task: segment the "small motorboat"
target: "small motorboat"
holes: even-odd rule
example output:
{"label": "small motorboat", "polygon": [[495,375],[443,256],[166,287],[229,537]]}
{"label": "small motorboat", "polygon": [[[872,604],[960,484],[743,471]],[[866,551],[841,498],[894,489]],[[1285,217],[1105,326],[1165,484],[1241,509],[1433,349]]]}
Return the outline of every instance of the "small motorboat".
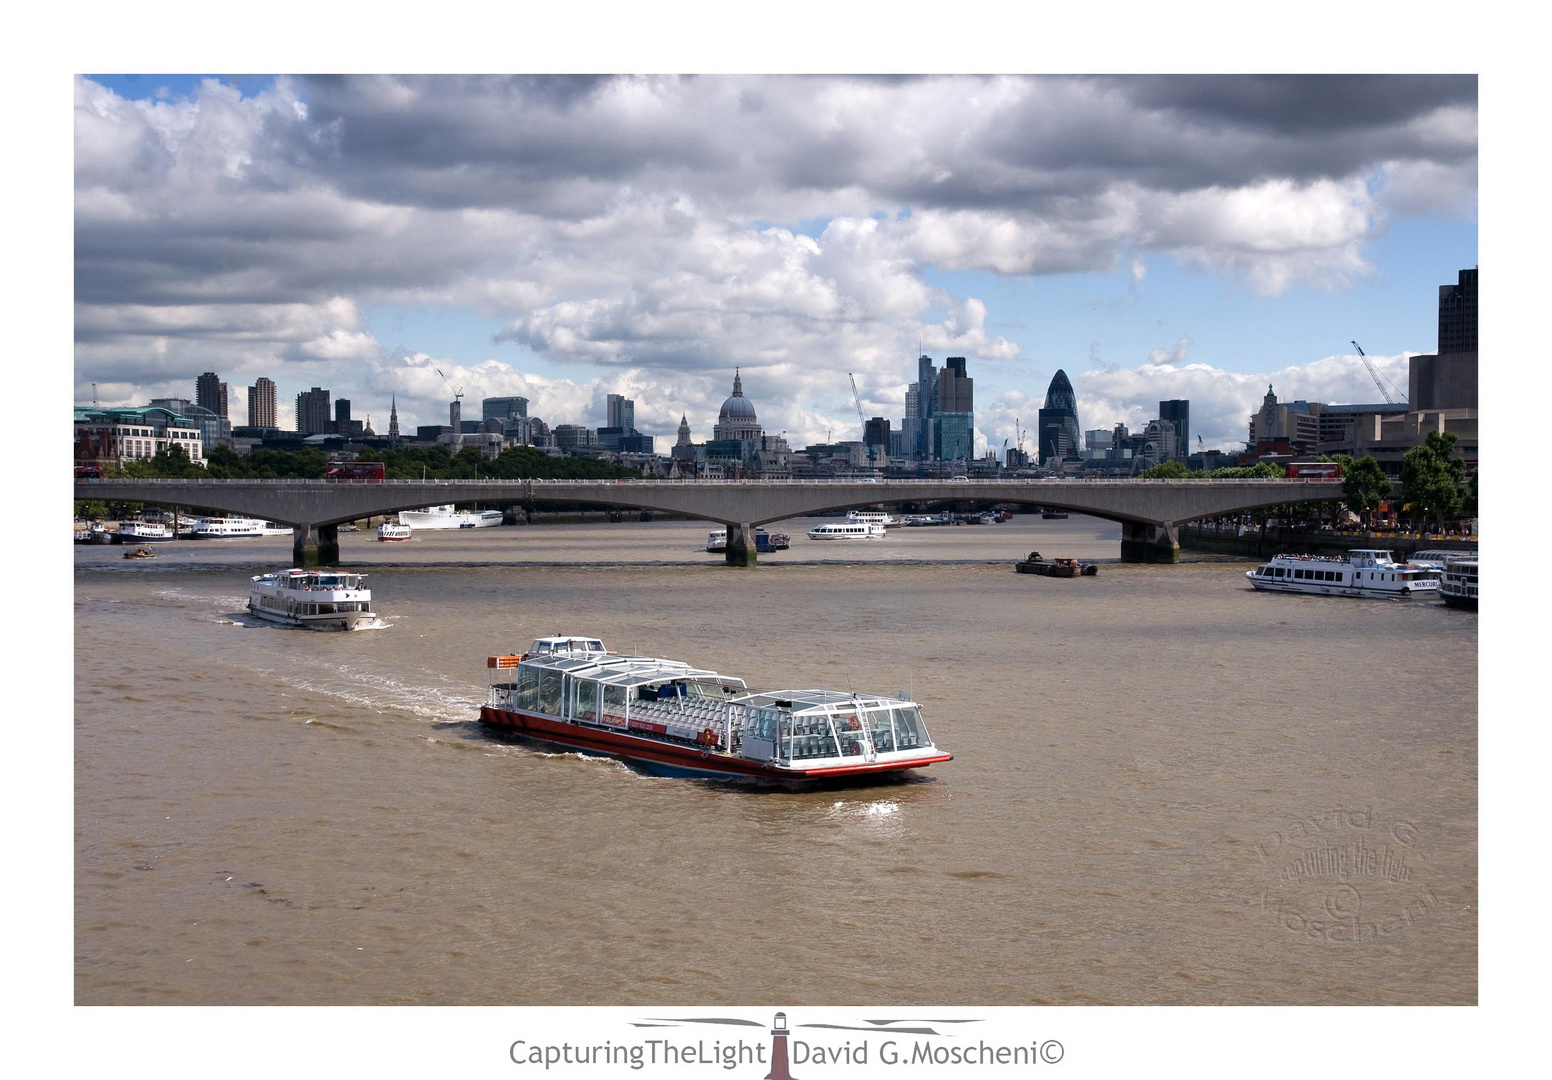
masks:
{"label": "small motorboat", "polygon": [[155,557],[155,553],[153,549],[147,546],[142,546],[135,549],[125,551],[123,557],[126,559],[146,559]]}

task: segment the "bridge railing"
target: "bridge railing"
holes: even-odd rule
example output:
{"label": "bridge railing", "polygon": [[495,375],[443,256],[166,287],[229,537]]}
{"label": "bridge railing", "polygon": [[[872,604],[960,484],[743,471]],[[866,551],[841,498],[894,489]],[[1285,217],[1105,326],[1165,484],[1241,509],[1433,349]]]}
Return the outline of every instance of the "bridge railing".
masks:
{"label": "bridge railing", "polygon": [[715,486],[797,486],[930,484],[972,488],[1064,484],[1098,486],[1196,486],[1225,484],[1276,485],[1308,485],[1337,483],[1336,479],[1311,477],[1289,478],[1078,478],[1070,477],[1043,479],[1023,478],[1001,479],[943,480],[927,478],[895,478],[880,480],[841,478],[774,479],[770,478],[732,479],[710,478],[688,479],[552,479],[540,478],[382,479],[248,478],[150,478],[76,479],[74,483],[106,486],[155,485],[183,486],[196,485],[277,485],[377,487],[388,485],[450,486],[471,484],[516,486],[530,484],[537,485],[610,487],[623,484],[686,487]]}

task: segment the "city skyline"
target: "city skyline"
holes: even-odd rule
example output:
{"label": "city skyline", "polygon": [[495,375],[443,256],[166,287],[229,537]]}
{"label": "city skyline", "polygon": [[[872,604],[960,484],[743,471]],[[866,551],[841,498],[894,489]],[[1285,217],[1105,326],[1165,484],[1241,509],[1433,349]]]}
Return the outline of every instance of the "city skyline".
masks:
{"label": "city skyline", "polygon": [[[76,400],[123,404],[188,393],[196,375],[215,370],[230,386],[234,416],[257,375],[275,380],[282,404],[318,385],[377,415],[396,399],[403,427],[443,422],[454,384],[469,398],[523,396],[549,422],[600,424],[611,392],[636,401],[636,427],[672,441],[681,414],[707,430],[735,367],[792,443],[861,438],[848,375],[854,375],[866,414],[901,419],[918,354],[968,357],[977,381],[976,454],[1013,442],[1015,418],[1028,429],[1056,369],[1069,373],[1086,426],[1143,425],[1161,400],[1189,399],[1202,446],[1236,447],[1268,381],[1286,398],[1369,403],[1379,396],[1350,341],[1358,340],[1386,380],[1404,385],[1407,355],[1434,351],[1437,286],[1477,263],[1475,77],[841,78],[213,79],[125,77],[76,79]],[[436,159],[416,140],[435,127]]]}

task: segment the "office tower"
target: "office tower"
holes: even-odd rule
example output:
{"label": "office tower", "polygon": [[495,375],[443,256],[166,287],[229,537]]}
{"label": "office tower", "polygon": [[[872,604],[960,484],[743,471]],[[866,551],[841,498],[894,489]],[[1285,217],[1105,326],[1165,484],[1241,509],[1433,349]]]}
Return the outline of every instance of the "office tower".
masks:
{"label": "office tower", "polygon": [[226,386],[214,372],[205,372],[196,379],[196,404],[223,418],[227,417],[227,399]]}
{"label": "office tower", "polygon": [[966,361],[964,357],[948,357],[938,380],[938,398],[937,413],[973,413],[973,380],[966,374]]}
{"label": "office tower", "polygon": [[917,435],[916,456],[922,460],[932,460],[935,456],[934,425],[930,422],[937,412],[938,382],[938,372],[929,356],[918,356],[918,410],[917,415],[920,425]]}
{"label": "office tower", "polygon": [[520,396],[486,398],[482,400],[482,420],[498,419],[503,421],[527,416],[528,399]]}
{"label": "office tower", "polygon": [[634,400],[625,398],[621,394],[607,394],[606,405],[606,427],[619,428],[623,433],[628,434],[634,430]]}
{"label": "office tower", "polygon": [[278,427],[277,410],[276,384],[266,377],[259,377],[248,391],[248,427]]}
{"label": "office tower", "polygon": [[1459,270],[1457,285],[1443,285],[1439,287],[1438,338],[1437,353],[1477,352],[1477,294],[1478,268]]}
{"label": "office tower", "polygon": [[349,435],[351,426],[351,404],[349,399],[337,399],[334,403],[334,429],[336,433],[343,435]]}
{"label": "office tower", "polygon": [[866,421],[864,426],[863,441],[865,446],[882,447],[887,455],[890,440],[891,422],[885,417],[875,417]]}
{"label": "office tower", "polygon": [[1159,407],[1159,419],[1172,423],[1176,439],[1177,458],[1182,460],[1192,453],[1189,430],[1189,400],[1184,399],[1160,400]]}
{"label": "office tower", "polygon": [[296,430],[308,434],[328,433],[330,426],[330,391],[313,386],[310,390],[296,394]]}
{"label": "office tower", "polygon": [[1059,369],[1050,383],[1043,408],[1038,411],[1039,458],[1042,463],[1079,456],[1079,430],[1074,389],[1064,371]]}

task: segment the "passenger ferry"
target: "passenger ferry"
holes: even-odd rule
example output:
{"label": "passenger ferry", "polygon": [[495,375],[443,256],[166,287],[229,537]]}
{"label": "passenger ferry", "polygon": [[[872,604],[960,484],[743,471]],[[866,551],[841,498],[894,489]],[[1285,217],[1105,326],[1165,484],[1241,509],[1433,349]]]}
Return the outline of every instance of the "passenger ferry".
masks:
{"label": "passenger ferry", "polygon": [[847,513],[847,521],[851,523],[878,524],[888,528],[901,527],[904,523],[904,519],[895,517],[886,512],[852,510]]}
{"label": "passenger ferry", "polygon": [[502,524],[503,516],[500,510],[474,511],[456,511],[452,505],[445,504],[416,510],[401,511],[398,516],[401,524],[420,530],[433,530],[494,527]]}
{"label": "passenger ferry", "polygon": [[1478,604],[1478,557],[1476,553],[1465,553],[1447,560],[1439,586],[1439,594],[1446,605],[1476,611]]}
{"label": "passenger ferry", "polygon": [[191,535],[193,539],[235,539],[259,537],[265,535],[264,522],[254,519],[235,517],[214,517],[197,520],[192,526]]}
{"label": "passenger ferry", "polygon": [[821,524],[807,533],[808,538],[815,540],[854,540],[883,539],[886,535],[886,529],[882,524],[872,523],[856,523],[846,522]]}
{"label": "passenger ferry", "polygon": [[953,759],[932,743],[915,703],[907,700],[818,689],[752,693],[741,679],[671,660],[608,653],[598,638],[558,637],[536,639],[525,654],[488,657],[489,696],[479,715],[484,724],[512,734],[578,750],[623,758],[656,772],[723,779],[757,779],[795,785],[896,773]]}
{"label": "passenger ferry", "polygon": [[1421,595],[1437,595],[1440,572],[1428,568],[1394,562],[1390,550],[1359,549],[1349,552],[1347,558],[1281,555],[1245,575],[1256,589],[1326,595],[1376,596],[1400,599]]}
{"label": "passenger ferry", "polygon": [[118,544],[162,542],[167,542],[175,539],[173,531],[168,525],[159,522],[129,521],[121,524],[119,528],[113,535],[113,542]]}
{"label": "passenger ferry", "polygon": [[412,531],[410,526],[404,524],[384,521],[377,529],[377,540],[381,542],[400,542],[412,540]]}
{"label": "passenger ferry", "polygon": [[371,608],[371,592],[362,585],[366,575],[325,570],[292,569],[282,572],[253,576],[248,609],[251,614],[275,622],[321,630],[351,630],[371,628],[382,625]]}
{"label": "passenger ferry", "polygon": [[[790,545],[790,537],[781,531],[770,535],[764,527],[755,527],[756,550],[759,554],[789,549]],[[707,553],[720,553],[726,551],[727,541],[727,529],[708,531],[706,549]]]}

